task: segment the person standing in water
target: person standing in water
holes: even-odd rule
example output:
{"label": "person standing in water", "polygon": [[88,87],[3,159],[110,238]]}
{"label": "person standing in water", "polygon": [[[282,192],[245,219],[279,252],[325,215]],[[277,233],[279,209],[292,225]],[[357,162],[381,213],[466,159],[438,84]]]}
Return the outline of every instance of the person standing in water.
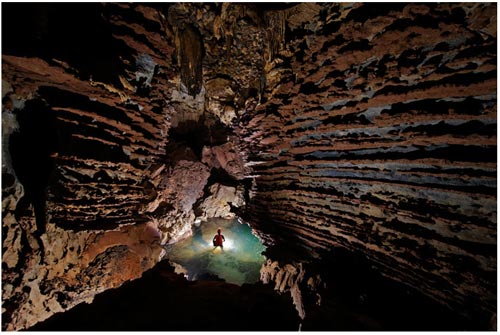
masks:
{"label": "person standing in water", "polygon": [[225,237],[221,234],[221,230],[220,227],[217,231],[217,233],[214,237],[213,239],[214,251],[219,245],[223,251],[223,242],[225,242]]}

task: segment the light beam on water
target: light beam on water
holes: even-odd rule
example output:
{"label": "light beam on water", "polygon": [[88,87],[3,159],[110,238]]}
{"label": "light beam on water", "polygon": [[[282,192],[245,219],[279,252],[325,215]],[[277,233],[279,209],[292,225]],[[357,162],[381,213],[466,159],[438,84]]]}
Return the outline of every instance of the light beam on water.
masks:
{"label": "light beam on water", "polygon": [[[227,282],[239,285],[246,283],[254,283],[259,281],[261,265],[267,260],[261,254],[265,249],[257,237],[252,234],[251,229],[247,224],[241,223],[236,219],[232,220],[220,219],[212,219],[206,222],[201,223],[199,227],[193,227],[193,236],[168,247],[168,257],[171,263],[180,265],[183,269],[176,265],[177,271],[184,272],[188,280],[197,280],[221,278]],[[218,228],[222,228],[222,234],[225,238],[223,251],[220,247],[214,248],[212,240]]]}

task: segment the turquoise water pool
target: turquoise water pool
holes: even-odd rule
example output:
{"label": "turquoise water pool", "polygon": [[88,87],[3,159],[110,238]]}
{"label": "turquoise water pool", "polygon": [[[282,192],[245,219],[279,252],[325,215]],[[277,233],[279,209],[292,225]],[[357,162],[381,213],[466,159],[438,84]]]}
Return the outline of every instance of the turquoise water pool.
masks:
{"label": "turquoise water pool", "polygon": [[[212,219],[206,222],[201,223],[199,227],[193,226],[193,236],[168,247],[166,258],[176,265],[177,271],[182,271],[186,276],[188,280],[198,280],[220,278],[227,282],[239,285],[246,283],[254,283],[259,281],[261,265],[267,260],[261,254],[265,249],[257,237],[252,234],[251,229],[247,224],[241,223],[236,219],[232,220],[220,219]],[[222,234],[225,238],[224,249],[213,247],[212,240],[218,228],[222,228]]]}

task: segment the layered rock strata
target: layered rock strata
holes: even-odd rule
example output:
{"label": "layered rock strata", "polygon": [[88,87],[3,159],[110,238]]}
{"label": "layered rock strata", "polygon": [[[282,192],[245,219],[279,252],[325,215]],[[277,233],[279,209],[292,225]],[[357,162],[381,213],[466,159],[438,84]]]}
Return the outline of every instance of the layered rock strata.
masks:
{"label": "layered rock strata", "polygon": [[[205,91],[202,67],[206,65],[205,46],[191,18],[174,18],[176,13],[185,11],[182,5],[102,4],[12,4],[5,6],[4,17],[8,31],[4,33],[2,93],[3,141],[2,151],[3,195],[2,209],[3,227],[3,330],[25,329],[55,313],[92,299],[95,294],[138,277],[162,258],[164,252],[161,245],[174,242],[189,234],[203,197],[210,197],[209,188],[216,184],[224,191],[212,195],[223,210],[218,212],[211,208],[204,215],[229,215],[229,203],[242,207],[242,188],[229,200],[226,184],[245,177],[244,167],[236,149],[223,153],[235,138],[230,136],[227,117],[221,120],[213,107],[211,116],[204,116]],[[202,146],[211,147],[217,163],[202,162]],[[200,12],[208,10],[206,6],[194,5]],[[225,178],[211,177],[212,169]],[[211,92],[213,98],[229,100]],[[217,85],[209,85],[209,89],[217,91]]]}
{"label": "layered rock strata", "polygon": [[[171,84],[173,66],[168,60],[174,49],[164,38],[156,11],[143,5],[131,9],[112,4],[115,15],[99,15],[113,9],[106,5],[51,6],[43,4],[27,7],[14,4],[5,8],[13,29],[19,28],[25,35],[21,41],[6,40],[3,58],[4,103],[2,112],[4,127],[8,119],[14,131],[4,134],[2,171],[4,176],[3,219],[3,330],[24,329],[56,312],[65,310],[83,301],[91,301],[96,293],[138,277],[160,259],[163,252],[160,243],[164,236],[157,222],[140,215],[141,206],[151,200],[143,184],[151,177],[150,165],[164,155],[169,122],[163,109]],[[72,16],[73,22],[68,21],[68,13],[80,8],[82,16]],[[26,50],[24,43],[33,43],[41,48]],[[80,32],[79,25],[90,26],[85,33]],[[146,32],[152,40],[141,38]],[[141,25],[145,22],[151,23],[146,29]],[[73,54],[69,47],[75,47],[78,51]],[[133,20],[139,20],[141,24],[133,25]],[[128,20],[132,27],[123,25]]]}
{"label": "layered rock strata", "polygon": [[258,229],[269,232],[287,245],[293,244],[314,255],[338,246],[365,255],[381,268],[382,273],[464,313],[488,320],[496,311],[496,141],[496,5],[490,4],[301,4],[283,11],[285,36],[266,64],[267,84],[263,103],[242,117],[241,131],[256,176],[249,218],[258,224]]}

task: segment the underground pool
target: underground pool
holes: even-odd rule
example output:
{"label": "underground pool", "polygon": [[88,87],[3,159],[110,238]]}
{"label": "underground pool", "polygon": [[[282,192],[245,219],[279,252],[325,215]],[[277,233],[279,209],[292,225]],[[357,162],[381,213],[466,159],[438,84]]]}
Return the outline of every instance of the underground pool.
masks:
{"label": "underground pool", "polygon": [[[262,253],[265,248],[257,237],[252,234],[252,230],[249,225],[238,219],[211,219],[198,225],[193,226],[193,235],[177,243],[168,246],[166,257],[175,268],[177,273],[183,273],[188,280],[215,280],[220,279],[238,285],[258,282],[260,278],[260,267],[266,260]],[[224,249],[213,247],[212,240],[220,227],[225,238]]]}

